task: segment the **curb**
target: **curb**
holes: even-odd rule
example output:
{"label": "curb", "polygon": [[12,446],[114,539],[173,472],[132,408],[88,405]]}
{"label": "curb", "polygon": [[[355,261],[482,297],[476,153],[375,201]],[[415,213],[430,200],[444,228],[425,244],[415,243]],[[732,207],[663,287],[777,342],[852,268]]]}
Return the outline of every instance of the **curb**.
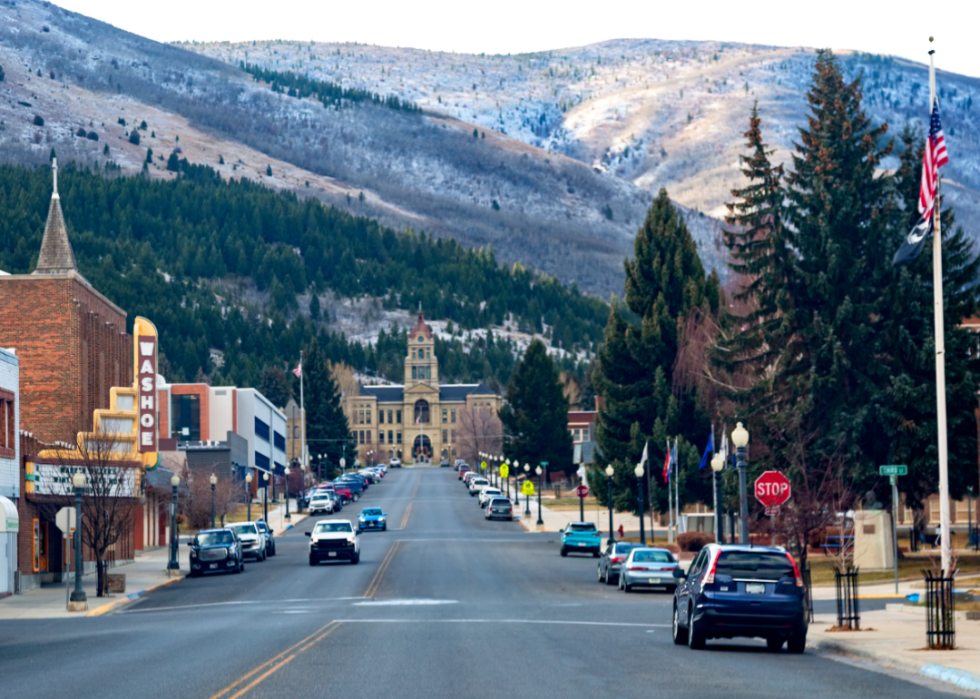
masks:
{"label": "curb", "polygon": [[143,596],[160,588],[172,585],[180,582],[184,577],[182,573],[181,576],[167,580],[143,590],[128,594],[118,599],[90,611],[85,614],[86,617],[96,617],[104,615],[138,599]]}
{"label": "curb", "polygon": [[920,665],[913,663],[900,661],[874,652],[855,648],[832,640],[820,640],[813,642],[808,642],[807,647],[821,652],[850,656],[868,661],[885,668],[898,670],[942,681],[967,690],[980,691],[980,676],[963,670],[935,664]]}

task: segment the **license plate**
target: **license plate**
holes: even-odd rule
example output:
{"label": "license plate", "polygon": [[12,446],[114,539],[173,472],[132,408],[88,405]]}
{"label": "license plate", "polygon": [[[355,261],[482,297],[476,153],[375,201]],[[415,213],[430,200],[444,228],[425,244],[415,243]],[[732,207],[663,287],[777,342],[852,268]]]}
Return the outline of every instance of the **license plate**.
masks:
{"label": "license plate", "polygon": [[661,579],[657,578],[649,578],[648,582],[652,585],[655,584],[659,584]]}
{"label": "license plate", "polygon": [[577,543],[576,545],[580,547],[583,547],[587,545],[584,543]]}
{"label": "license plate", "polygon": [[765,594],[765,583],[746,583],[746,594]]}
{"label": "license plate", "polygon": [[215,569],[217,568],[217,564],[215,563],[211,563],[210,565],[210,569]]}
{"label": "license plate", "polygon": [[337,555],[336,552],[331,552],[333,551],[327,553],[329,557],[334,557]]}

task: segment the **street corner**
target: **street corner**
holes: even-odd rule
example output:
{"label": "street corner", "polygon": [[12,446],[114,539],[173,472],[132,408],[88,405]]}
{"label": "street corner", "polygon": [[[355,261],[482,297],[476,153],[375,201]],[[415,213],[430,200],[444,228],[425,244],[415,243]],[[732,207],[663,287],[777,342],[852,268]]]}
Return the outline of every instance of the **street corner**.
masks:
{"label": "street corner", "polygon": [[127,594],[89,611],[83,616],[88,617],[98,617],[115,611],[124,606],[141,598],[150,593],[162,588],[176,584],[182,581],[185,577],[182,572],[180,575],[151,586],[133,593]]}

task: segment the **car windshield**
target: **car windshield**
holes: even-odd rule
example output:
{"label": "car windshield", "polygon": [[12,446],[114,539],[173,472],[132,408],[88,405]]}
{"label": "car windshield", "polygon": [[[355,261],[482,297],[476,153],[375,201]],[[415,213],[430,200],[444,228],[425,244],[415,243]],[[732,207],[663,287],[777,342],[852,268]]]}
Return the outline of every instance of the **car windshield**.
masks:
{"label": "car windshield", "polygon": [[234,543],[234,537],[232,533],[224,531],[218,532],[207,532],[198,534],[195,540],[196,546],[203,546],[226,545]]}
{"label": "car windshield", "polygon": [[331,499],[328,496],[320,494],[313,496],[312,500],[317,501],[326,501]]}
{"label": "car windshield", "polygon": [[263,521],[261,521],[256,523],[257,527],[263,531],[268,531],[268,527],[266,523]]}
{"label": "car windshield", "polygon": [[348,522],[320,522],[315,526],[314,533],[347,533],[352,532],[352,525]]}
{"label": "car windshield", "polygon": [[509,500],[505,498],[494,498],[491,502],[492,505],[501,505],[510,504]]}
{"label": "car windshield", "polygon": [[633,562],[660,563],[667,563],[674,562],[673,556],[668,551],[635,551],[633,554]]}
{"label": "car windshield", "polygon": [[596,531],[595,525],[590,523],[583,523],[579,524],[571,524],[568,529],[573,532],[592,532]]}
{"label": "car windshield", "polygon": [[245,535],[256,535],[258,531],[255,524],[251,523],[247,523],[245,524],[241,524],[233,525],[230,527],[234,532],[240,536]]}
{"label": "car windshield", "polygon": [[727,575],[737,579],[747,578],[771,581],[777,581],[785,576],[794,576],[793,566],[790,560],[785,554],[772,552],[731,551],[723,552],[719,556],[716,567],[716,575]]}
{"label": "car windshield", "polygon": [[362,512],[363,515],[370,516],[378,516],[382,514],[382,510],[378,508],[365,508]]}

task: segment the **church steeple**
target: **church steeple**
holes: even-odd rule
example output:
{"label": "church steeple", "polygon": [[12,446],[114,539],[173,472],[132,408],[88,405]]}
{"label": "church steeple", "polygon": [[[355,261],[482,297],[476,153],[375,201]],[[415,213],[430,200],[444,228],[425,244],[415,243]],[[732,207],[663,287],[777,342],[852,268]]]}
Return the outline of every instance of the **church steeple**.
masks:
{"label": "church steeple", "polygon": [[34,274],[38,275],[53,274],[64,274],[77,271],[74,255],[68,237],[60,202],[60,197],[57,186],[57,163],[56,158],[52,160],[53,182],[53,190],[45,229],[39,256]]}

